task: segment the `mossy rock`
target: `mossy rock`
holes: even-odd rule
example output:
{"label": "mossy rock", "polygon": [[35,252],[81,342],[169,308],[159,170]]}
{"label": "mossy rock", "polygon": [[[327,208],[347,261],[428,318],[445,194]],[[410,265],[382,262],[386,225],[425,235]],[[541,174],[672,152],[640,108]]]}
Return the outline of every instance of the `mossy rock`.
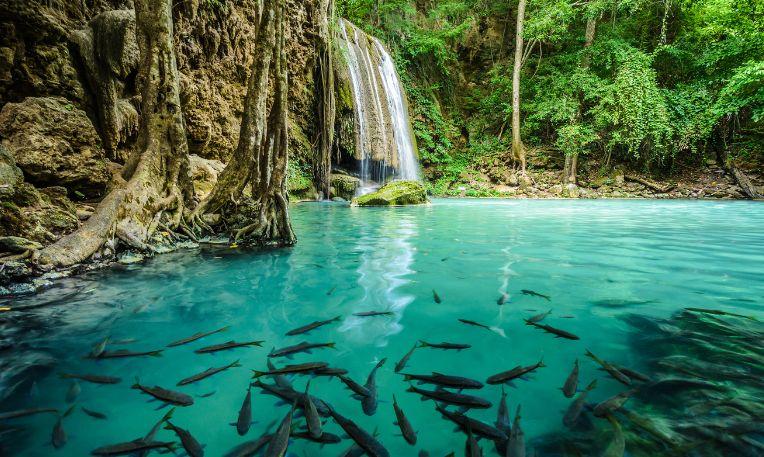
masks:
{"label": "mossy rock", "polygon": [[332,173],[330,179],[330,184],[332,188],[332,196],[340,197],[346,200],[351,200],[355,194],[356,191],[360,185],[360,181],[359,178],[344,174]]}
{"label": "mossy rock", "polygon": [[392,181],[385,185],[375,192],[361,196],[353,200],[352,206],[387,206],[410,205],[416,205],[429,203],[424,186],[420,182],[414,181]]}

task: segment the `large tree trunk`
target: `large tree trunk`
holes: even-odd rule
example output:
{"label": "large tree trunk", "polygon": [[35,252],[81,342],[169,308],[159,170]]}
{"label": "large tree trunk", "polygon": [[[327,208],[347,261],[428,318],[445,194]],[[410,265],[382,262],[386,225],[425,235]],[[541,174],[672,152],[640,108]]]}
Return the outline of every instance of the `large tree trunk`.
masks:
{"label": "large tree trunk", "polygon": [[333,36],[329,24],[334,16],[334,0],[322,0],[320,5],[321,11],[321,26],[319,39],[318,62],[318,77],[321,88],[318,111],[320,124],[318,148],[316,149],[313,164],[313,175],[315,188],[323,194],[323,198],[330,198],[331,151],[334,140],[334,128],[336,113],[335,88],[332,49]]}
{"label": "large tree trunk", "polygon": [[135,0],[137,35],[141,58],[138,75],[138,85],[141,89],[141,101],[142,121],[134,154],[125,166],[113,189],[98,206],[95,213],[76,231],[42,250],[37,259],[39,263],[60,266],[68,266],[88,259],[109,239],[116,236],[129,245],[139,249],[150,250],[149,240],[159,226],[173,229],[180,226],[185,205],[191,201],[192,193],[187,152],[188,152],[179,96],[179,78],[173,46],[173,26],[170,0]]}
{"label": "large tree trunk", "polygon": [[524,20],[526,4],[526,0],[519,0],[516,24],[516,39],[514,61],[512,85],[513,92],[512,107],[512,153],[514,160],[520,163],[522,173],[525,174],[526,166],[525,149],[521,139],[520,132],[520,75],[523,63],[524,40],[523,35]]}

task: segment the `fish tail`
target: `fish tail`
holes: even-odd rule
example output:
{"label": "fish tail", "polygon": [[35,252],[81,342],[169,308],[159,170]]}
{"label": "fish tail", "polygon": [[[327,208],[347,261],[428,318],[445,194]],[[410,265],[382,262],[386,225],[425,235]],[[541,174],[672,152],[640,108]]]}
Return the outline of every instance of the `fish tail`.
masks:
{"label": "fish tail", "polygon": [[419,346],[416,347],[422,348],[431,346],[430,344],[424,341],[420,340],[419,341]]}
{"label": "fish tail", "polygon": [[149,356],[154,357],[161,357],[161,354],[163,350],[155,350],[157,351],[152,351],[148,353]]}
{"label": "fish tail", "polygon": [[332,322],[336,322],[340,320],[341,320],[342,316],[340,315],[337,316],[331,319]]}
{"label": "fish tail", "polygon": [[538,363],[538,366],[541,367],[546,367],[546,366],[543,361],[543,355]]}
{"label": "fish tail", "polygon": [[163,416],[161,422],[169,421],[172,417],[176,409],[176,407],[173,407]]}
{"label": "fish tail", "polygon": [[135,379],[135,383],[130,387],[133,389],[140,389],[141,386],[140,383],[139,379],[136,375]]}
{"label": "fish tail", "polygon": [[408,392],[415,392],[415,388],[413,386],[409,386],[406,390]]}
{"label": "fish tail", "polygon": [[336,343],[334,342],[332,342],[325,345],[328,347],[334,349],[336,349]]}
{"label": "fish tail", "polygon": [[489,330],[496,333],[501,336],[501,337],[506,338],[506,334],[504,330],[504,329],[497,327],[489,327]]}
{"label": "fish tail", "polygon": [[66,417],[70,415],[73,411],[75,406],[74,404],[67,409],[61,417]]}
{"label": "fish tail", "polygon": [[251,370],[253,371],[253,378],[259,378],[263,376],[267,375],[267,372],[255,370]]}
{"label": "fish tail", "polygon": [[229,367],[241,367],[242,365],[240,363],[240,359],[238,359],[232,363]]}
{"label": "fish tail", "polygon": [[412,376],[408,374],[404,374],[404,381],[410,381],[412,380]]}
{"label": "fish tail", "polygon": [[254,341],[250,343],[247,344],[253,346],[257,346],[262,347],[262,343],[265,341]]}
{"label": "fish tail", "polygon": [[167,423],[163,428],[163,429],[168,430],[173,430],[173,429],[172,425],[168,422]]}
{"label": "fish tail", "polygon": [[230,329],[230,325],[227,325],[223,327],[218,330],[218,332],[225,332]]}

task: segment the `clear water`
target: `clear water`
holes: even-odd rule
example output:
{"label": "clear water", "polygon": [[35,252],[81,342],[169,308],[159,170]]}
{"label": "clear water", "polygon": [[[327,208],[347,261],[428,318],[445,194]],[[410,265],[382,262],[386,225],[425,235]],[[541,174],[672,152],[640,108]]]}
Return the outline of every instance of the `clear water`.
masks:
{"label": "clear water", "polygon": [[[627,313],[664,317],[683,307],[709,307],[764,318],[764,205],[750,202],[617,201],[500,201],[437,200],[431,206],[387,209],[353,208],[330,203],[300,204],[291,209],[299,244],[292,249],[252,253],[229,249],[199,249],[160,256],[143,264],[91,274],[35,297],[13,302],[11,306],[41,304],[73,290],[80,292],[60,303],[19,313],[3,313],[2,332],[10,346],[1,353],[6,386],[22,381],[0,411],[39,406],[67,408],[64,399],[69,383],[56,376],[60,372],[96,373],[121,377],[123,383],[107,387],[83,383],[77,405],[108,414],[109,421],[96,421],[78,410],[63,421],[70,441],[54,455],[82,457],[98,446],[139,438],[166,411],[129,386],[137,376],[142,383],[174,388],[177,381],[192,374],[239,359],[243,366],[177,390],[194,395],[217,392],[176,411],[174,423],[191,431],[206,447],[207,455],[218,456],[247,439],[254,439],[275,419],[283,417],[289,408],[253,388],[254,425],[246,438],[239,437],[232,426],[254,369],[264,369],[268,350],[301,342],[336,342],[337,349],[297,355],[293,362],[322,361],[348,369],[352,378],[362,383],[377,359],[389,358],[377,379],[381,402],[375,416],[367,417],[338,379],[314,378],[310,390],[370,431],[376,429],[393,456],[409,456],[424,448],[434,456],[464,449],[464,437],[434,411],[434,405],[404,391],[407,386],[392,368],[417,340],[469,343],[473,348],[460,352],[417,349],[405,371],[415,373],[437,371],[485,380],[490,374],[543,359],[547,366],[509,390],[510,409],[521,403],[527,442],[562,429],[561,414],[569,402],[559,390],[575,358],[580,358],[582,383],[601,378],[595,397],[598,401],[622,389],[582,356],[587,347],[602,357],[639,369],[644,364],[639,351],[629,345],[629,329],[618,317]],[[0,437],[6,456],[54,456],[49,442],[55,416],[40,415],[6,422],[25,430]],[[93,344],[106,337],[138,340],[123,347],[136,350],[161,348],[177,339],[226,325],[230,330],[186,346],[165,349],[162,357],[95,361],[83,359]],[[582,336],[580,341],[560,340],[524,325],[522,318],[549,309],[554,310],[545,322]],[[397,435],[391,401],[393,393],[420,435],[415,449]],[[263,348],[242,348],[210,355],[196,355],[192,349],[227,340],[266,340]],[[337,455],[350,444],[323,446],[296,440],[289,449],[297,455]],[[344,319],[305,336],[285,337],[283,333],[302,324],[339,315]],[[469,414],[493,423],[501,388],[489,385],[477,393],[495,403],[491,410],[474,410]],[[462,317],[505,329],[508,338],[456,322]],[[49,360],[50,369],[30,369],[12,380],[6,377],[21,364]],[[351,313],[378,309],[394,311],[393,317],[356,318]],[[519,293],[524,288],[551,296],[551,302]],[[294,378],[295,389],[304,389],[306,377]],[[502,292],[510,295],[503,307],[496,304]],[[157,438],[175,439],[171,432],[162,430]],[[433,302],[433,288],[442,298],[441,305]],[[331,419],[326,430],[341,434]],[[483,442],[487,455],[493,455],[493,446]]]}

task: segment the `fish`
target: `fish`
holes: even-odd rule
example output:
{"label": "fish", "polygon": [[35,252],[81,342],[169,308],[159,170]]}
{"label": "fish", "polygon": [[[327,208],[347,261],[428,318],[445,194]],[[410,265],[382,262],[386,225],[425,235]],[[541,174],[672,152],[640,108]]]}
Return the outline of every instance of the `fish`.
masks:
{"label": "fish", "polygon": [[530,321],[526,321],[526,323],[540,329],[544,330],[545,332],[553,334],[559,337],[571,340],[579,340],[580,338],[576,335],[566,331],[548,325],[536,323],[531,323]]}
{"label": "fish", "polygon": [[[285,376],[281,374],[276,374],[271,376],[278,387],[286,388],[292,389],[292,384],[290,380]],[[267,367],[269,371],[273,371],[277,369],[273,364],[270,359],[267,359]]]}
{"label": "fish", "polygon": [[524,433],[521,426],[521,406],[518,405],[514,419],[511,432],[507,446],[507,457],[525,457],[526,453],[524,437]]}
{"label": "fish", "polygon": [[82,411],[89,416],[100,420],[105,420],[108,418],[105,414],[88,409],[84,407],[81,407]]}
{"label": "fish", "polygon": [[258,378],[264,376],[269,376],[277,374],[283,374],[302,373],[311,372],[317,369],[325,368],[329,365],[324,362],[309,362],[301,364],[289,365],[273,370],[264,371],[252,370],[254,373],[253,378]]}
{"label": "fish", "polygon": [[138,341],[137,339],[133,338],[126,338],[128,339],[116,340],[112,341],[111,344],[114,345],[126,345],[134,343]]}
{"label": "fish", "polygon": [[[285,402],[290,403],[297,401],[298,407],[304,403],[301,399],[304,394],[296,391],[291,388],[284,388],[274,385],[264,383],[258,379],[253,385],[263,390],[267,394],[275,396],[281,399]],[[310,397],[320,415],[324,417],[329,416],[329,404],[314,396]]]}
{"label": "fish", "polygon": [[595,379],[575,398],[566,411],[563,417],[563,423],[566,427],[571,428],[574,426],[580,416],[586,401],[586,399],[590,391],[596,388],[597,380]]}
{"label": "fish", "polygon": [[251,384],[247,387],[247,392],[244,399],[239,411],[236,424],[237,433],[241,436],[244,436],[249,430],[252,422],[251,401]]}
{"label": "fish", "polygon": [[89,374],[78,374],[60,373],[59,377],[66,379],[75,379],[96,384],[116,384],[121,382],[121,378]]}
{"label": "fish", "polygon": [[532,290],[522,289],[521,292],[523,295],[532,296],[545,299],[545,300],[550,301],[552,301],[551,300],[550,296],[538,293]]}
{"label": "fish", "polygon": [[212,396],[217,392],[215,391],[211,391],[206,393],[198,395],[197,396],[197,397],[202,398],[208,398]]}
{"label": "fish", "polygon": [[696,308],[688,307],[690,308],[685,308],[685,310],[704,314],[708,314],[726,316],[736,317],[757,321],[759,320],[754,316],[743,315],[724,311],[723,310],[719,310],[703,308]]}
{"label": "fish", "polygon": [[303,352],[310,354],[312,349],[325,348],[335,348],[335,342],[321,343],[316,343],[302,342],[299,344],[276,350],[274,348],[268,356],[269,358],[282,357],[292,358],[292,355],[296,353]]}
{"label": "fish", "polygon": [[465,444],[465,457],[482,457],[483,455],[482,450],[479,445],[472,432],[471,427],[468,426],[467,436]]}
{"label": "fish", "polygon": [[106,337],[105,339],[98,343],[93,346],[89,355],[91,359],[92,358],[99,358],[104,352],[107,345],[109,341],[109,337]]}
{"label": "fish", "polygon": [[593,408],[592,413],[597,417],[605,417],[608,415],[621,408],[637,390],[632,388],[631,390],[619,393],[599,403]]}
{"label": "fish", "polygon": [[136,378],[136,382],[131,387],[151,396],[166,403],[179,406],[191,406],[194,402],[192,397],[186,394],[166,389],[159,386],[150,387],[142,385]]}
{"label": "fish", "polygon": [[340,320],[342,316],[337,316],[331,319],[322,321],[317,321],[289,331],[284,335],[291,336],[307,333],[313,330],[322,326],[327,325]]}
{"label": "fish", "polygon": [[407,389],[408,392],[412,392],[420,395],[426,399],[434,400],[434,401],[463,407],[481,409],[486,409],[491,407],[491,402],[479,397],[442,390],[430,391],[411,386]]}
{"label": "fish", "polygon": [[572,398],[576,393],[578,384],[579,370],[579,362],[576,358],[573,368],[571,372],[566,379],[565,383],[561,389],[563,393],[566,398]]}
{"label": "fish", "polygon": [[257,454],[259,450],[269,443],[273,435],[267,432],[255,440],[248,441],[237,446],[227,453],[226,452],[225,457],[251,457]]}
{"label": "fish", "polygon": [[261,341],[240,342],[230,341],[226,342],[201,348],[194,351],[196,353],[212,353],[220,351],[243,347],[252,346],[256,346],[260,347],[264,341],[260,340]]}
{"label": "fish", "polygon": [[417,438],[416,433],[405,415],[403,411],[398,404],[395,395],[393,395],[393,406],[396,419],[395,425],[399,427],[402,435],[406,442],[413,446],[417,443]]}
{"label": "fish", "polygon": [[629,377],[632,381],[651,382],[652,380],[650,377],[632,369],[618,365],[613,365],[617,370]]}
{"label": "fish", "polygon": [[502,293],[500,297],[497,300],[497,305],[502,306],[500,305],[504,305],[509,298],[509,294],[505,293]]}
{"label": "fish", "polygon": [[188,377],[183,379],[176,384],[177,386],[181,386],[197,382],[204,379],[231,368],[236,367],[242,367],[238,360],[237,360],[227,365],[215,368],[209,368],[204,371]]}
{"label": "fish", "polygon": [[99,359],[125,358],[130,357],[141,357],[146,356],[157,357],[161,356],[162,350],[142,351],[138,351],[138,352],[121,349],[114,351],[104,351],[96,357],[92,356],[88,356],[88,358]]}
{"label": "fish", "polygon": [[501,396],[497,413],[497,419],[495,423],[496,428],[509,435],[511,431],[511,425],[509,415],[509,410],[507,406],[506,399],[507,395],[502,385]]}
{"label": "fish", "polygon": [[496,333],[503,337],[507,338],[504,330],[498,327],[494,327],[479,323],[471,320],[460,318],[457,320],[467,325],[473,326],[485,329]]}
{"label": "fish", "polygon": [[148,304],[142,304],[136,306],[132,309],[132,313],[134,314],[138,314],[143,312],[147,310],[149,306]]}
{"label": "fish", "polygon": [[81,392],[81,386],[76,380],[72,382],[66,394],[65,399],[67,403],[73,403]]}
{"label": "fish", "polygon": [[54,448],[58,449],[64,446],[68,439],[67,435],[63,427],[63,418],[64,418],[71,414],[74,408],[73,404],[63,415],[59,416],[56,422],[52,431],[51,442]]}
{"label": "fish", "polygon": [[459,351],[471,348],[471,345],[467,344],[461,344],[445,342],[437,343],[430,343],[420,340],[419,343],[420,343],[419,347],[424,348],[430,348],[448,350],[455,350]]}
{"label": "fish", "polygon": [[92,455],[101,456],[107,456],[128,455],[136,453],[146,452],[158,449],[167,449],[172,451],[177,443],[172,442],[158,441],[141,439],[137,439],[132,441],[100,447],[90,452]]}
{"label": "fish", "polygon": [[60,410],[53,408],[31,408],[29,409],[16,410],[12,411],[0,412],[0,420],[5,420],[19,418],[37,414],[46,413],[51,413],[58,414]]}
{"label": "fish", "polygon": [[389,452],[375,437],[364,430],[351,420],[341,415],[332,408],[329,411],[330,415],[334,420],[357,445],[370,457],[389,457]]}
{"label": "fish", "polygon": [[330,377],[337,376],[343,376],[348,374],[348,370],[341,368],[325,367],[327,368],[322,368],[314,371],[313,374],[317,376],[326,376]]}
{"label": "fish", "polygon": [[334,286],[326,292],[327,297],[328,296],[331,296],[335,290],[336,290],[337,286]]}
{"label": "fish", "polygon": [[485,383],[489,384],[503,384],[528,374],[538,369],[546,366],[541,358],[536,364],[523,367],[519,365],[509,370],[490,376]]}
{"label": "fish", "polygon": [[613,428],[613,437],[602,454],[602,457],[622,457],[625,452],[625,438],[620,424],[612,415],[608,414],[607,419],[611,424]]}
{"label": "fish", "polygon": [[320,436],[316,437],[312,436],[308,431],[300,431],[298,432],[293,432],[290,434],[290,438],[303,439],[321,444],[322,446],[326,444],[337,444],[343,441],[340,436],[327,432],[323,432]]}
{"label": "fish", "polygon": [[361,398],[362,408],[365,414],[370,416],[375,414],[378,404],[377,398],[376,375],[377,370],[385,364],[387,359],[383,358],[377,363],[368,376],[364,386],[369,393],[370,394]]}
{"label": "fish", "polygon": [[365,311],[367,312],[363,312],[353,313],[354,316],[361,317],[366,317],[383,316],[394,315],[394,312],[390,311]]}
{"label": "fish", "polygon": [[227,331],[231,326],[225,326],[218,329],[210,331],[196,333],[188,337],[169,343],[166,347],[175,347],[187,344],[198,340],[205,337],[218,333]]}
{"label": "fish", "polygon": [[527,319],[525,319],[526,324],[528,325],[532,325],[542,321],[543,320],[552,312],[551,308],[549,311],[537,314]]}
{"label": "fish", "polygon": [[165,429],[173,431],[180,440],[181,445],[188,455],[190,457],[204,457],[204,451],[202,446],[194,436],[187,430],[176,426],[168,420],[166,423]]}
{"label": "fish", "polygon": [[400,371],[404,369],[410,358],[413,354],[416,349],[417,349],[418,345],[417,343],[414,343],[413,347],[405,354],[401,360],[396,363],[395,368],[395,373],[399,373]]}
{"label": "fish", "polygon": [[302,398],[302,406],[304,413],[309,434],[314,440],[322,436],[322,422],[317,410],[309,394],[310,381],[307,381],[305,392]]}
{"label": "fish", "polygon": [[285,457],[288,448],[291,425],[293,416],[297,403],[295,400],[290,410],[284,418],[271,439],[264,454],[264,457]]}
{"label": "fish", "polygon": [[505,441],[509,438],[506,433],[499,429],[476,419],[468,417],[468,416],[462,413],[449,411],[442,405],[436,404],[436,410],[445,418],[456,424],[465,432],[466,432],[468,428],[472,430],[473,433],[484,438],[496,441]]}
{"label": "fish", "polygon": [[441,298],[435,290],[434,289],[432,290],[433,294],[433,299],[436,304],[438,304],[442,303],[442,299]]}
{"label": "fish", "polygon": [[433,371],[431,375],[403,374],[404,378],[404,381],[418,381],[420,384],[424,383],[437,385],[449,388],[460,389],[480,389],[483,387],[483,383],[469,378],[464,377],[447,375]]}
{"label": "fish", "polygon": [[591,358],[596,362],[607,372],[615,379],[627,386],[631,385],[631,382],[630,378],[620,371],[613,365],[606,361],[598,357],[589,350],[587,348],[586,353],[587,357]]}
{"label": "fish", "polygon": [[362,397],[366,397],[371,395],[367,388],[361,385],[347,376],[339,376],[339,378],[347,387],[349,389],[357,395]]}
{"label": "fish", "polygon": [[[171,419],[176,409],[174,406],[169,411],[162,416],[159,421],[156,422],[145,436],[140,439],[146,442],[153,442],[155,437],[157,433],[165,422]],[[144,457],[148,456],[151,452],[153,448],[145,448],[147,449],[142,449],[137,452],[137,457]],[[168,450],[174,451],[174,447],[175,443],[173,443],[173,447]],[[133,454],[132,452],[129,454]]]}

